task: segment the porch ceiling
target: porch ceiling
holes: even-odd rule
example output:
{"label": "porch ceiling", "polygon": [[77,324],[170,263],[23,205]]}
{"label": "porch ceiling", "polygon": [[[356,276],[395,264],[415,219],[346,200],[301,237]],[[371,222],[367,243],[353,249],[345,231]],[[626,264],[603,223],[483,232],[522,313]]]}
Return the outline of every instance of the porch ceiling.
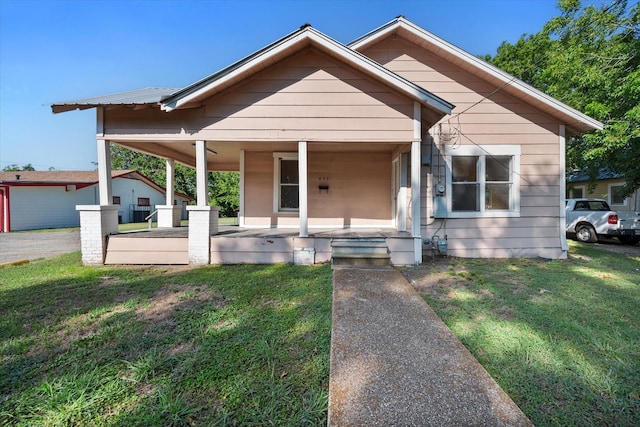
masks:
{"label": "porch ceiling", "polygon": [[[240,150],[259,152],[263,151],[273,152],[296,152],[298,148],[298,141],[282,142],[215,142],[207,141],[207,166],[209,171],[239,171]],[[169,158],[195,168],[195,147],[192,141],[113,141],[119,145],[137,151],[159,157]],[[308,142],[308,152],[336,152],[340,153],[357,152],[393,152],[398,146],[409,145],[405,143],[382,143],[378,142],[350,143],[334,143]]]}

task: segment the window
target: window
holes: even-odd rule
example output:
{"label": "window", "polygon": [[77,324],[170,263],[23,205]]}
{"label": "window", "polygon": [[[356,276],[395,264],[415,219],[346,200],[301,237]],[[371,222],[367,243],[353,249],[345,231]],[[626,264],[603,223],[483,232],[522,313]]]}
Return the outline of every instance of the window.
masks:
{"label": "window", "polygon": [[585,196],[585,187],[581,186],[577,186],[570,189],[569,194],[569,198],[584,198]]}
{"label": "window", "polygon": [[112,199],[112,204],[116,205],[120,205],[121,204],[121,200],[120,196],[113,196]]}
{"label": "window", "polygon": [[298,157],[297,153],[274,153],[274,212],[298,211],[299,205],[299,187],[298,164]]}
{"label": "window", "polygon": [[137,202],[138,206],[150,206],[150,199],[145,197],[138,197]]}
{"label": "window", "polygon": [[494,146],[465,146],[447,149],[447,185],[449,217],[515,216],[519,216],[520,205],[519,200],[519,168],[520,146],[511,146],[498,145]]}
{"label": "window", "polygon": [[622,194],[623,185],[619,184],[609,184],[609,205],[626,206],[627,204],[627,200]]}

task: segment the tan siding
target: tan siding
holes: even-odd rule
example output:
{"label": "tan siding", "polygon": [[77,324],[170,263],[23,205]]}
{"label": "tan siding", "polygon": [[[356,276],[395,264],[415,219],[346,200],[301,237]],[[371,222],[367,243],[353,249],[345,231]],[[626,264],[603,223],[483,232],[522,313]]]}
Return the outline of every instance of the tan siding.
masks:
{"label": "tan siding", "polygon": [[105,264],[188,264],[188,243],[187,239],[181,238],[129,238],[120,236],[116,238],[109,239],[105,260]]}
{"label": "tan siding", "polygon": [[[392,218],[391,213],[391,152],[374,153],[358,152],[335,153],[315,151],[311,150],[308,154],[308,214],[310,227],[376,226],[390,226]],[[273,154],[269,152],[245,152],[245,223],[249,226],[265,226],[296,227],[300,224],[296,213],[273,213]],[[329,185],[329,191],[320,191],[319,185]]]}
{"label": "tan siding", "polygon": [[273,207],[273,154],[270,152],[245,152],[245,223],[249,226],[259,226],[268,227],[272,225]]}
{"label": "tan siding", "polygon": [[270,141],[279,140],[296,141],[353,142],[360,143],[365,141],[380,142],[412,141],[413,133],[413,100],[396,93],[390,88],[314,49],[310,48],[296,54],[251,78],[206,100],[202,107],[165,113],[153,108],[138,110],[119,108],[105,112],[105,138],[125,139],[128,134],[137,138],[152,137],[159,139],[227,141]]}
{"label": "tan siding", "polygon": [[[344,225],[390,225],[391,217],[391,153],[363,153],[359,152],[335,154],[329,153],[310,152],[308,165],[309,173],[309,182],[308,193],[310,226],[316,222],[313,218],[344,218]],[[320,191],[318,187],[322,183],[330,186],[328,192]],[[329,178],[324,181],[320,178]]]}
{"label": "tan siding", "polygon": [[[445,222],[430,218],[432,207],[432,189],[425,186],[421,192],[424,205],[421,222],[424,237],[430,237],[442,226],[437,233],[441,236],[448,234],[450,253],[455,256],[525,256],[562,255],[560,248],[560,204],[559,123],[548,115],[510,95],[472,74],[459,65],[445,61],[434,54],[397,36],[392,36],[365,50],[364,54],[456,105],[453,115],[442,120],[443,133],[453,135],[448,144],[476,145],[512,144],[521,146],[520,193],[521,209],[520,218],[449,219]],[[425,174],[434,173],[434,185],[438,176],[444,177],[444,159],[440,158],[440,170],[438,174],[438,147],[433,146],[431,165],[424,168]]]}
{"label": "tan siding", "polygon": [[[609,185],[624,185],[624,179],[621,178],[617,179],[613,179],[596,181],[595,186],[591,190],[588,182],[581,182],[566,185],[568,190],[573,187],[583,187],[585,190],[585,197],[600,198],[607,200],[609,200]],[[633,211],[640,210],[640,197],[639,199],[640,190],[638,190],[626,199],[626,205],[611,205],[612,210],[627,211]],[[569,195],[569,191],[567,191],[567,195]]]}

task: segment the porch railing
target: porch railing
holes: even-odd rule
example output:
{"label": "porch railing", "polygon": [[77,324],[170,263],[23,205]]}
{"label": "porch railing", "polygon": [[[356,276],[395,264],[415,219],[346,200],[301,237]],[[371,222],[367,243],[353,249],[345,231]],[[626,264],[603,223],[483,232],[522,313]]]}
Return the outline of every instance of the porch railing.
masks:
{"label": "porch railing", "polygon": [[148,228],[151,229],[152,227],[153,217],[157,215],[158,211],[157,209],[150,214],[146,217],[145,216],[145,221],[148,221]]}

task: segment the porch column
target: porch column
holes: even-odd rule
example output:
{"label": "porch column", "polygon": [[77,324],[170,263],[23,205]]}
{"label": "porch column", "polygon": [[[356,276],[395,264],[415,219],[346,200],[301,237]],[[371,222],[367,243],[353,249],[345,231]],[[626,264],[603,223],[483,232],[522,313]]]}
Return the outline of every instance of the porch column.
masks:
{"label": "porch column", "polygon": [[308,180],[307,171],[307,141],[299,141],[298,149],[299,197],[299,205],[300,237],[308,237],[308,211],[307,206],[308,191],[307,184]]}
{"label": "porch column", "polygon": [[166,159],[166,205],[157,205],[156,208],[158,212],[157,222],[159,228],[171,228],[180,226],[181,216],[181,206],[174,205],[175,191],[175,172],[174,174],[175,162],[171,159]]}
{"label": "porch column", "polygon": [[411,144],[411,212],[412,216],[411,229],[411,234],[414,240],[414,258],[415,264],[421,264],[422,260],[421,218],[421,208],[420,204],[421,188],[421,123],[421,106],[418,102],[414,102],[414,138]]}
{"label": "porch column", "polygon": [[103,206],[110,205],[112,204],[112,190],[111,167],[111,160],[110,145],[109,141],[97,139],[97,146],[98,169],[99,191],[99,204]]}
{"label": "porch column", "polygon": [[198,140],[195,145],[196,149],[196,175],[197,197],[197,206],[208,206],[209,202],[208,197],[207,172],[206,149],[206,141]]}
{"label": "porch column", "polygon": [[239,227],[244,227],[245,217],[245,199],[244,195],[245,189],[245,150],[240,150],[239,169],[239,202],[238,223]]}
{"label": "porch column", "polygon": [[196,169],[197,191],[197,206],[186,206],[189,213],[189,240],[188,245],[189,259],[189,263],[200,265],[210,263],[211,241],[211,235],[218,233],[218,223],[219,207],[215,207],[209,206],[208,194],[206,148],[206,141],[202,140],[198,140],[195,145],[196,149]]}
{"label": "porch column", "polygon": [[[103,264],[106,255],[108,235],[118,233],[118,206],[112,204],[111,158],[109,141],[102,139],[97,139],[98,179],[99,205],[77,205],[75,209],[79,212],[80,220],[80,233],[82,260],[85,265],[98,265]],[[98,108],[97,121],[97,135],[101,136],[102,122],[102,110]]]}
{"label": "porch column", "polygon": [[399,179],[398,206],[398,219],[397,230],[403,232],[407,231],[407,179],[408,161],[406,153],[400,154],[399,165],[400,170]]}

